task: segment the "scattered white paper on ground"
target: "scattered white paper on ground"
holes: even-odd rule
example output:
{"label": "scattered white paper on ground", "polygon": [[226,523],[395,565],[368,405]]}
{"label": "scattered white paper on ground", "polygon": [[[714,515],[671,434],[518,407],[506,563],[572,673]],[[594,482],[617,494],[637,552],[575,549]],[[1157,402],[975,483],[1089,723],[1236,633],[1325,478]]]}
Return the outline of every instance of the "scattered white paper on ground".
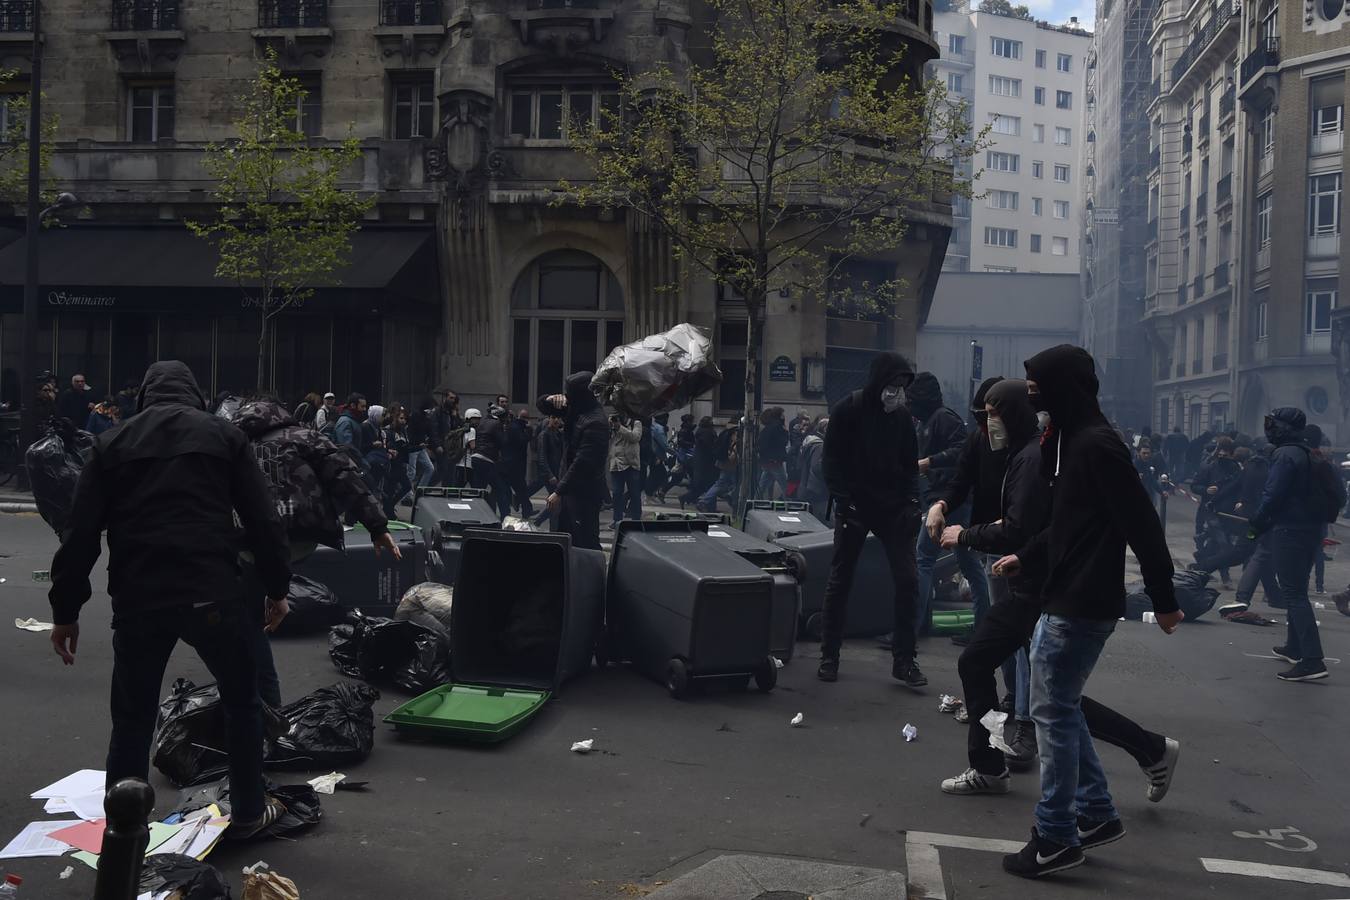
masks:
{"label": "scattered white paper on ground", "polygon": [[963,705],[963,701],[955,696],[941,693],[940,698],[939,712],[949,714],[954,712]]}
{"label": "scattered white paper on ground", "polygon": [[36,799],[66,798],[90,793],[104,788],[107,773],[102,770],[82,769],[32,793],[29,797]]}
{"label": "scattered white paper on ground", "polygon": [[804,721],[804,713],[799,712],[791,719],[789,723],[791,727],[800,727]]}
{"label": "scattered white paper on ground", "polygon": [[318,794],[333,794],[337,784],[346,778],[345,774],[334,772],[328,774],[316,777],[308,782],[315,790]]}
{"label": "scattered white paper on ground", "polygon": [[906,742],[911,742],[917,739],[917,729],[913,724],[907,723],[901,730]]}
{"label": "scattered white paper on ground", "polygon": [[70,845],[48,837],[51,833],[79,823],[80,820],[68,819],[31,822],[0,851],[0,859],[61,856],[73,849]]}
{"label": "scattered white paper on ground", "polygon": [[780,669],[784,668],[784,664],[782,660],[775,656],[772,656],[773,662],[776,669]]}
{"label": "scattered white paper on ground", "polygon": [[67,866],[58,876],[60,880],[65,880],[70,878],[74,871],[73,866]]}
{"label": "scattered white paper on ground", "polygon": [[40,621],[34,618],[18,618],[16,617],[14,621],[16,628],[32,632],[41,632],[53,630],[54,624]]}
{"label": "scattered white paper on ground", "polygon": [[1003,735],[1008,714],[996,709],[990,709],[980,720],[980,724],[984,726],[989,733],[989,746],[1006,754],[1010,754],[1014,752],[1004,739]]}
{"label": "scattered white paper on ground", "polygon": [[104,807],[105,793],[101,787],[95,791],[76,796],[67,796],[64,800],[69,809],[85,821],[93,821],[106,818]]}
{"label": "scattered white paper on ground", "polygon": [[46,801],[44,808],[45,813],[52,814],[72,813],[73,809],[69,803],[63,798],[53,798]]}
{"label": "scattered white paper on ground", "polygon": [[593,749],[594,739],[588,739],[575,742],[571,745],[571,752],[580,753],[588,753]]}

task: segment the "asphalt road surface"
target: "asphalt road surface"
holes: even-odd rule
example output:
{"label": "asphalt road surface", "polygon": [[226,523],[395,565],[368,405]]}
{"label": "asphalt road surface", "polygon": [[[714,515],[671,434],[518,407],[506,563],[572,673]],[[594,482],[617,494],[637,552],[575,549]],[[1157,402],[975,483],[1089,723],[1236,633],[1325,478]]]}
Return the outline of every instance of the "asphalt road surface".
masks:
{"label": "asphalt road surface", "polygon": [[[1268,649],[1283,639],[1283,630],[1227,624],[1210,615],[1167,636],[1154,626],[1122,621],[1091,681],[1091,694],[1184,745],[1172,793],[1160,805],[1146,802],[1144,778],[1128,756],[1108,746],[1100,751],[1129,833],[1125,840],[1092,853],[1088,865],[1033,886],[1002,873],[998,851],[1004,843],[1025,841],[1037,792],[1034,774],[1016,775],[1011,796],[956,798],[939,793],[939,781],[965,768],[964,730],[936,709],[940,693],[959,694],[955,646],[931,637],[920,648],[930,687],[916,693],[889,679],[889,656],[868,640],[849,643],[837,685],[815,679],[816,649],[803,642],[771,695],[714,691],[685,703],[671,700],[662,687],[626,670],[594,672],[574,682],[521,735],[488,749],[409,741],[379,724],[375,753],[348,774],[371,783],[368,792],[324,796],[322,824],[294,840],[219,847],[209,859],[238,885],[240,867],[261,859],[295,880],[306,898],[602,898],[640,896],[721,854],[758,854],[908,872],[910,897],[1212,897],[1326,900],[1350,896],[1350,820],[1347,816],[1350,668],[1328,658],[1332,678],[1309,686],[1278,683]],[[36,515],[0,515],[0,697],[5,765],[0,770],[0,844],[44,813],[29,793],[79,768],[102,768],[108,733],[109,618],[101,564],[83,616],[78,662],[65,669],[51,650],[47,635],[10,627],[12,617],[50,618],[44,589],[31,572],[47,568],[57,541]],[[275,642],[286,699],[339,680],[322,636]],[[24,897],[58,900],[91,896],[94,872],[76,861],[72,878],[57,878],[70,859],[0,861],[0,868],[24,875]],[[1319,613],[1328,657],[1350,657],[1350,622],[1327,604]],[[210,680],[191,651],[180,647],[165,676]],[[1328,588],[1350,581],[1350,564],[1329,565]],[[161,810],[171,806],[176,791],[154,772]],[[406,698],[389,688],[376,707],[380,717]],[[1172,528],[1179,557],[1187,534],[1181,509]],[[569,753],[573,741],[594,737],[595,753]],[[901,735],[906,722],[919,730],[912,744]],[[284,783],[318,773],[280,774]],[[804,727],[787,724],[800,711]]]}

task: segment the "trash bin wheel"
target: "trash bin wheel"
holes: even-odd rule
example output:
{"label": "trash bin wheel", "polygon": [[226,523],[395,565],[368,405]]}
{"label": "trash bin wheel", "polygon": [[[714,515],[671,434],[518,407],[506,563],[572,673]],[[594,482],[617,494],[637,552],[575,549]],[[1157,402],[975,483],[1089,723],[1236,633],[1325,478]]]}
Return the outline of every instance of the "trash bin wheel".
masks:
{"label": "trash bin wheel", "polygon": [[666,685],[673,699],[683,699],[688,695],[690,684],[690,677],[687,665],[684,661],[678,658],[673,658],[668,662]]}
{"label": "trash bin wheel", "polygon": [[823,612],[817,612],[811,614],[806,620],[804,630],[806,637],[812,640],[818,641],[823,638],[824,619]]}
{"label": "trash bin wheel", "polygon": [[757,687],[762,693],[772,691],[776,685],[777,679],[777,669],[773,657],[765,657],[765,661],[757,667],[753,674]]}

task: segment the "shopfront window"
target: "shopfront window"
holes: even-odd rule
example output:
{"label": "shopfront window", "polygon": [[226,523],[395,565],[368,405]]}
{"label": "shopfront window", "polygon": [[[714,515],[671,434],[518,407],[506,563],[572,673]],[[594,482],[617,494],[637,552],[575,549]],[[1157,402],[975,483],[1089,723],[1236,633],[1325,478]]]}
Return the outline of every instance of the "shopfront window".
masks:
{"label": "shopfront window", "polygon": [[160,336],[157,356],[161,360],[178,360],[188,365],[204,393],[213,396],[215,392],[212,361],[213,331],[213,319],[206,317],[193,317],[177,315],[160,316]]}
{"label": "shopfront window", "polygon": [[[272,358],[274,386],[277,393],[293,406],[309,392],[317,392],[320,396],[331,390],[345,401],[346,389],[339,390],[331,368],[330,343],[333,336],[333,320],[328,316],[315,317],[283,314],[274,318],[274,338]],[[250,348],[256,355],[256,330]]]}
{"label": "shopfront window", "polygon": [[216,391],[228,391],[240,397],[248,395],[257,384],[258,342],[260,323],[260,316],[253,314],[241,314],[233,316],[223,316],[217,319],[216,346]]}
{"label": "shopfront window", "polygon": [[108,394],[115,394],[110,381],[109,366],[109,351],[110,324],[108,315],[96,313],[62,315],[58,321],[57,342],[57,371],[64,387],[70,376],[79,373],[85,375],[95,400],[99,400]]}
{"label": "shopfront window", "polygon": [[146,371],[157,358],[158,322],[154,314],[114,313],[111,322],[111,356],[110,369],[113,387],[119,390],[131,384],[138,386],[142,383]]}

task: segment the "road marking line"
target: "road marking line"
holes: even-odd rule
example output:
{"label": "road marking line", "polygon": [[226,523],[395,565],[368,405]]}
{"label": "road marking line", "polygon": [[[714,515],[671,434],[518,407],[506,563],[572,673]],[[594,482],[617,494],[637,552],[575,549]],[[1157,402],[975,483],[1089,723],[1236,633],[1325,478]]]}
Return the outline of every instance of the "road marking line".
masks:
{"label": "road marking line", "polygon": [[[1282,658],[1273,655],[1265,654],[1244,653],[1243,655],[1250,658],[1259,659],[1276,660],[1286,662]],[[1323,657],[1323,663],[1338,664],[1341,662],[1341,658]]]}
{"label": "road marking line", "polygon": [[931,844],[920,844],[907,839],[906,850],[906,891],[908,900],[947,900],[938,847]]}
{"label": "road marking line", "polygon": [[1200,862],[1208,872],[1219,874],[1231,874],[1310,884],[1326,885],[1340,887],[1350,887],[1350,876],[1337,872],[1223,859],[1200,858]]}
{"label": "road marking line", "polygon": [[1018,853],[1025,844],[1017,842],[947,834],[909,831],[906,835],[907,844],[921,844],[958,849],[965,849],[1008,854]]}

